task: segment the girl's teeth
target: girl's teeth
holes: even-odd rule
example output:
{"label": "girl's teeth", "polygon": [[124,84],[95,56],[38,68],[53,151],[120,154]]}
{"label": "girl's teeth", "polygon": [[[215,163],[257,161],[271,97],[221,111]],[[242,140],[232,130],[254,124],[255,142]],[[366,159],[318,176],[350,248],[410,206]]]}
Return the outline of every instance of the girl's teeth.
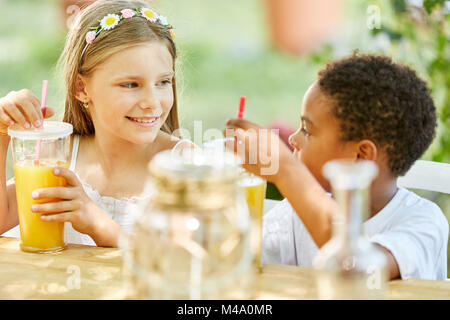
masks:
{"label": "girl's teeth", "polygon": [[156,119],[156,118],[149,120],[145,120],[141,119],[131,118],[132,120],[140,123],[151,123],[155,121]]}

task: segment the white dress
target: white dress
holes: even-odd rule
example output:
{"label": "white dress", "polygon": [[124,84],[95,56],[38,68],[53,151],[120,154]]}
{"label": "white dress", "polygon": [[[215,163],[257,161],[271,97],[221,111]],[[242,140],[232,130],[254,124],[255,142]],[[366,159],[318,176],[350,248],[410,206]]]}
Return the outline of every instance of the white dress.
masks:
{"label": "white dress", "polygon": [[[82,184],[83,188],[86,193],[95,203],[99,207],[108,214],[110,218],[118,224],[123,230],[127,231],[132,225],[137,207],[139,201],[150,197],[150,194],[143,197],[134,197],[117,199],[109,196],[102,196],[98,191],[88,184],[82,181],[79,176],[75,171],[76,164],[79,146],[79,136],[75,135],[74,136],[72,155],[69,169],[75,173]],[[65,222],[64,234],[66,243],[71,243],[87,245],[96,245],[92,238],[89,235],[80,233],[73,228],[70,222]],[[2,235],[7,236],[20,237],[19,225]],[[190,140],[182,139],[174,146],[172,150],[176,149],[181,143],[188,143],[193,144]]]}

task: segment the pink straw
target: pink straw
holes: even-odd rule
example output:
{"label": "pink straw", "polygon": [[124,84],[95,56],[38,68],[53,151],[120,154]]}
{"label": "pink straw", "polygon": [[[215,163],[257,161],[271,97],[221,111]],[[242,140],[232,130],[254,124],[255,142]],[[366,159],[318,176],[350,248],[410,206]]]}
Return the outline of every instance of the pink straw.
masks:
{"label": "pink straw", "polygon": [[245,96],[241,96],[240,99],[239,109],[238,114],[238,118],[241,119],[243,118],[245,106],[246,101],[246,97]]}
{"label": "pink straw", "polygon": [[46,101],[48,85],[48,81],[47,80],[43,80],[42,90],[41,97],[41,109],[43,117],[44,118],[45,118],[46,110]]}
{"label": "pink straw", "polygon": [[[46,110],[46,101],[48,86],[48,82],[47,80],[43,80],[42,90],[41,97],[41,110],[43,117],[44,118],[45,118]],[[35,166],[39,166],[40,155],[41,143],[41,139],[37,139],[36,150],[35,158],[34,162]],[[42,129],[43,125],[41,125]]]}

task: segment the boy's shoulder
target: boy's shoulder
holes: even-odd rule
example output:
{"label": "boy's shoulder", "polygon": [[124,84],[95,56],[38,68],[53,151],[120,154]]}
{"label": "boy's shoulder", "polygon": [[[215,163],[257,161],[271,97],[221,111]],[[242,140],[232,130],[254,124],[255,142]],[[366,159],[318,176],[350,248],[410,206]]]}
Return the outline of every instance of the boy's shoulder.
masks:
{"label": "boy's shoulder", "polygon": [[402,197],[398,211],[405,214],[416,215],[425,215],[432,219],[438,221],[442,221],[445,217],[441,209],[437,204],[432,201],[420,196],[417,194],[409,190],[400,187],[398,191]]}
{"label": "boy's shoulder", "polygon": [[393,199],[378,213],[366,222],[368,229],[377,229],[375,232],[381,229],[391,229],[400,226],[411,226],[415,225],[418,227],[425,224],[433,224],[447,233],[448,233],[448,222],[441,209],[438,205],[431,201],[418,195],[413,192],[403,188],[399,188]]}
{"label": "boy's shoulder", "polygon": [[411,191],[400,188],[392,200],[377,214],[365,222],[365,230],[367,235],[372,242],[382,246],[392,253],[398,265],[402,279],[413,278],[418,278],[434,280],[444,280],[447,276],[447,248],[449,228],[448,222],[439,206],[433,202],[418,195]]}

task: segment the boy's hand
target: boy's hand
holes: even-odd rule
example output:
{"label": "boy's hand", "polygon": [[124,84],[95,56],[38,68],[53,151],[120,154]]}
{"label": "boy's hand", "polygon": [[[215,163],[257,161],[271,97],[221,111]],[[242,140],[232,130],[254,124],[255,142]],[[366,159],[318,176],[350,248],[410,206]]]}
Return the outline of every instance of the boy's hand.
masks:
{"label": "boy's hand", "polygon": [[[39,99],[26,89],[23,89],[19,91],[13,91],[9,93],[4,97],[0,98],[0,135],[7,135],[7,131],[8,127],[17,124],[26,129],[29,129],[33,127],[37,128],[41,127],[43,120],[43,116],[41,111]],[[53,116],[55,112],[52,108],[46,108],[46,112],[45,119]]]}
{"label": "boy's hand", "polygon": [[81,233],[90,235],[94,240],[98,244],[96,239],[99,233],[99,229],[113,220],[91,200],[85,192],[80,181],[72,171],[59,167],[53,169],[53,175],[65,178],[67,182],[67,186],[63,187],[57,187],[38,189],[33,191],[32,196],[34,200],[51,198],[62,200],[55,202],[50,202],[39,204],[35,204],[31,206],[31,211],[42,214],[41,219],[47,221],[71,222],[74,229]]}
{"label": "boy's hand", "polygon": [[280,169],[291,161],[297,161],[297,160],[287,146],[281,140],[275,130],[267,129],[245,120],[241,119],[232,119],[227,122],[227,128],[225,131],[225,137],[235,137],[234,151],[241,159],[242,165],[246,170],[263,178],[275,184],[280,177]]}

